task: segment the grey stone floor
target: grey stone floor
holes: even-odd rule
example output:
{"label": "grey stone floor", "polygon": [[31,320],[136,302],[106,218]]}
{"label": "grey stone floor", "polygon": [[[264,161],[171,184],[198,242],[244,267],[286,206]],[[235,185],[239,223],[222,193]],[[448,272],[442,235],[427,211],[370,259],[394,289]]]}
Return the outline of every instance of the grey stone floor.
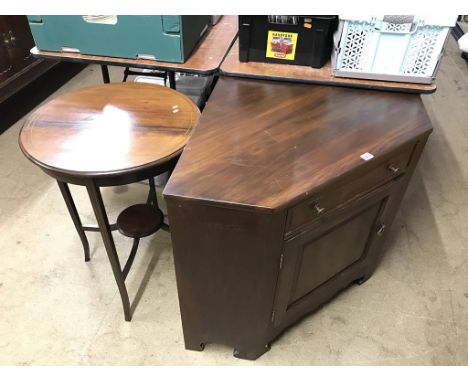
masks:
{"label": "grey stone floor", "polygon": [[[39,365],[92,365],[96,364],[145,365],[153,364],[250,365],[442,365],[468,364],[468,66],[460,57],[454,40],[450,39],[447,53],[438,75],[436,93],[422,97],[435,128],[387,240],[383,261],[374,276],[363,286],[352,286],[316,313],[309,316],[274,342],[271,350],[254,363],[232,358],[232,348],[210,343],[202,353],[184,350],[169,233],[161,232],[145,240],[128,279],[130,295],[141,298],[131,323],[124,322],[120,301],[103,246],[97,234],[89,234],[92,251],[92,262],[84,263],[81,245],[54,181],[25,159],[18,148],[17,139],[22,119],[0,136],[0,364]],[[112,220],[121,209],[145,197],[146,187],[140,183],[128,186],[104,189],[104,198]],[[90,66],[57,91],[52,97],[74,89],[100,82],[100,67]],[[94,222],[87,195],[80,187],[72,187],[83,221]],[[126,254],[132,243],[116,234],[117,249]],[[111,70],[112,80],[121,80],[121,68]]]}

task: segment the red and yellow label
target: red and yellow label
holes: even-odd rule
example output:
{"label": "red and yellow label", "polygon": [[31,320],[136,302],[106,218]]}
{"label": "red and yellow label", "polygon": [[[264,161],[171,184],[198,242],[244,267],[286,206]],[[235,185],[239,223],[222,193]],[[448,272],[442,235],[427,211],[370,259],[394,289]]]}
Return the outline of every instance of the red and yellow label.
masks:
{"label": "red and yellow label", "polygon": [[293,33],[274,31],[268,31],[268,37],[267,46],[266,57],[278,59],[290,60],[294,60],[297,43],[298,33]]}

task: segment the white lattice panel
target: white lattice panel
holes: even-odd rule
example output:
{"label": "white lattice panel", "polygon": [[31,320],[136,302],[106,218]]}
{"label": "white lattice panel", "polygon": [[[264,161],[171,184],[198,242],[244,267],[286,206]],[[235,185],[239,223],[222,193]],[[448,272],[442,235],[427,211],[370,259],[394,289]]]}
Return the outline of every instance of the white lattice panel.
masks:
{"label": "white lattice panel", "polygon": [[368,66],[367,61],[369,61],[369,48],[372,43],[373,37],[373,29],[371,25],[367,23],[358,23],[354,24],[348,24],[346,39],[342,52],[341,67],[350,70],[362,70]]}
{"label": "white lattice panel", "polygon": [[438,28],[427,26],[429,27],[424,27],[411,37],[408,49],[408,53],[405,57],[402,67],[402,73],[409,74],[430,76],[434,70],[433,65],[433,57],[441,51],[437,44],[441,30]]}
{"label": "white lattice panel", "polygon": [[416,83],[420,77],[422,82],[429,82],[435,72],[445,40],[449,30],[449,26],[429,25],[424,25],[424,20],[418,19],[413,20],[413,16],[386,16],[386,18],[378,20],[373,19],[356,21],[350,20],[342,21],[341,38],[335,40],[339,41],[334,58],[334,73],[354,73],[361,78],[365,78],[366,73],[373,74],[368,78],[384,79],[399,80],[404,81],[404,77],[411,77]]}

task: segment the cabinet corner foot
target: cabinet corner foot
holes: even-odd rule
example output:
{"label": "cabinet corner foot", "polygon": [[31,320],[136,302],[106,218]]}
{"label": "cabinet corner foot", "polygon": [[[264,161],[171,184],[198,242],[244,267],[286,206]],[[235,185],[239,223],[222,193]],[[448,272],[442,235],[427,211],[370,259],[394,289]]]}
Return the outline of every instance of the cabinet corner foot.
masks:
{"label": "cabinet corner foot", "polygon": [[270,344],[264,344],[264,345],[248,347],[236,348],[233,352],[233,356],[240,359],[251,360],[255,360],[257,359],[265,353],[270,350],[271,347]]}
{"label": "cabinet corner foot", "polygon": [[356,280],[355,281],[356,284],[361,285],[365,283],[365,282],[371,277],[366,275],[361,277]]}

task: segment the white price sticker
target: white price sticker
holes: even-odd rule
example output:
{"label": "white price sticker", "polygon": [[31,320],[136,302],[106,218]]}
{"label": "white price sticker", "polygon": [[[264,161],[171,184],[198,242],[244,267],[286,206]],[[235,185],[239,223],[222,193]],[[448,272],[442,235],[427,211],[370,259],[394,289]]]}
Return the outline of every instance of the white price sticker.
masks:
{"label": "white price sticker", "polygon": [[375,155],[370,154],[372,153],[367,152],[359,156],[364,160],[367,161],[375,157],[373,156]]}

